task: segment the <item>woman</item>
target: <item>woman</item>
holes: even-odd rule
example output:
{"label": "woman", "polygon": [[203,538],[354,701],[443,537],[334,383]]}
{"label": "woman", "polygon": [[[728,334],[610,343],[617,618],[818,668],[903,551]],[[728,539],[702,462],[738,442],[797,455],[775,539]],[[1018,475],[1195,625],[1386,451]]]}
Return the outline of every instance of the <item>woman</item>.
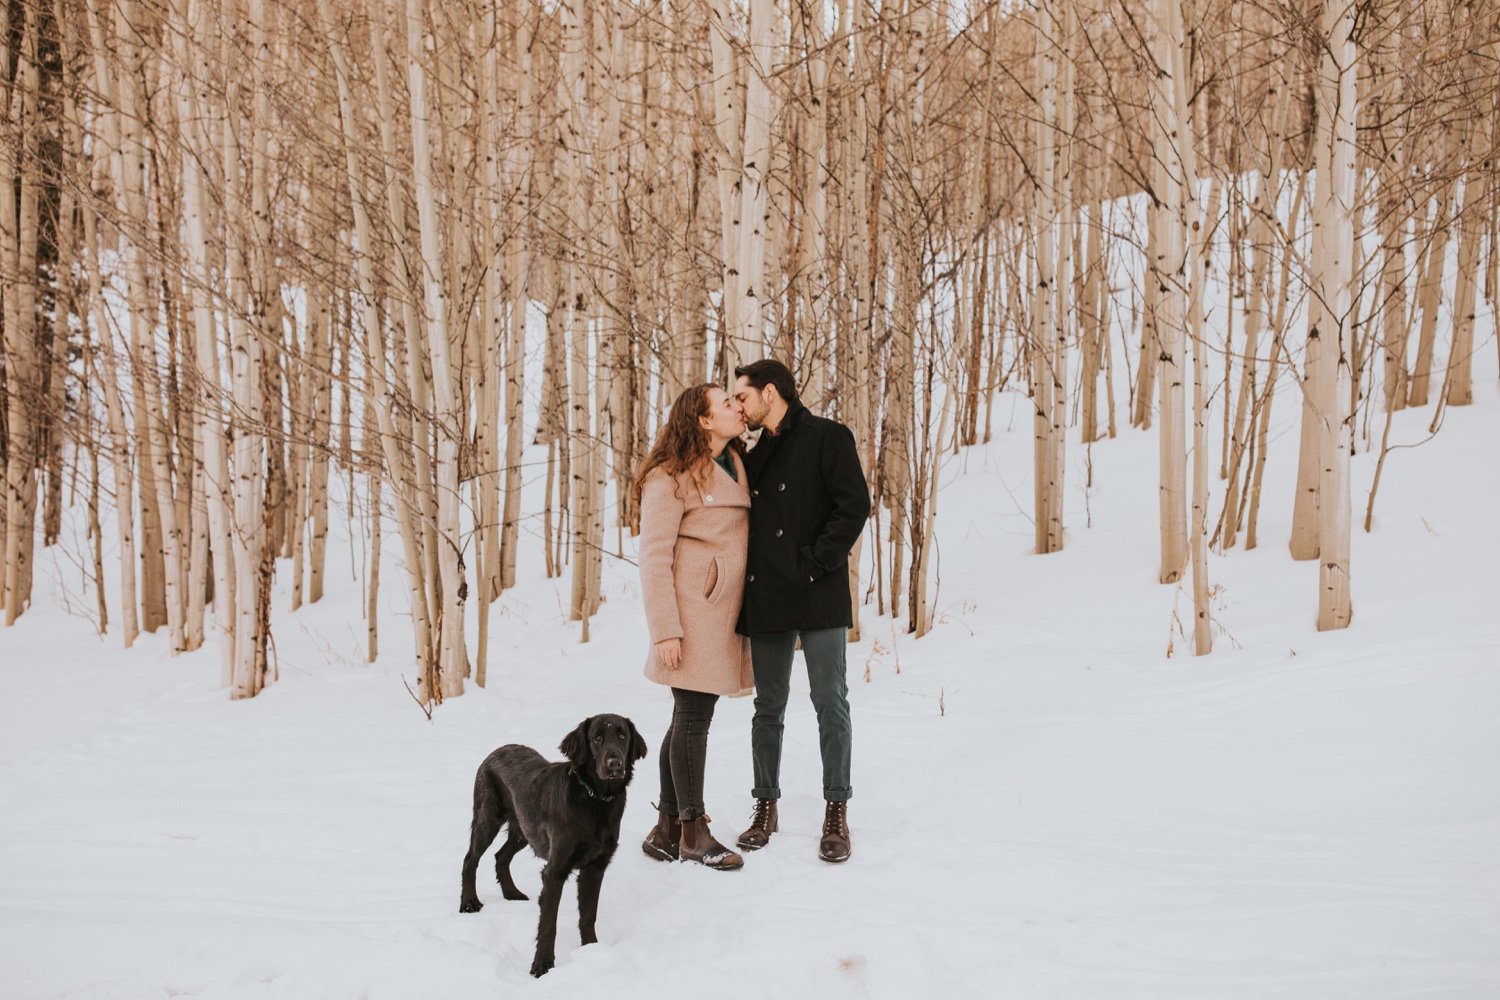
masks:
{"label": "woman", "polygon": [[672,688],[673,718],[661,743],[659,819],[642,845],[647,854],[660,860],[687,859],[717,870],[736,870],[744,860],[712,837],[704,811],[703,788],[708,733],[718,696],[745,693],[753,684],[748,642],[734,631],[744,589],[750,497],[737,439],[745,427],[742,405],[720,387],[702,383],[680,394],[637,476],[635,490],[641,524],[639,562],[648,627],[653,645],[644,671],[649,679]]}

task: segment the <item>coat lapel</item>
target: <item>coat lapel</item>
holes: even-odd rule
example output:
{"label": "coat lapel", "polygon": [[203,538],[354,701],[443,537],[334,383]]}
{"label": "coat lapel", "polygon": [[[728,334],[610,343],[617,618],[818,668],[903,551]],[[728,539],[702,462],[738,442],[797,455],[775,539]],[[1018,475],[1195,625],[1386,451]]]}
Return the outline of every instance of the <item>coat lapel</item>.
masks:
{"label": "coat lapel", "polygon": [[737,480],[729,475],[716,461],[711,461],[713,466],[708,489],[701,491],[705,503],[717,506],[734,506],[749,507],[750,498],[746,468],[739,454],[732,451],[731,456],[738,474]]}

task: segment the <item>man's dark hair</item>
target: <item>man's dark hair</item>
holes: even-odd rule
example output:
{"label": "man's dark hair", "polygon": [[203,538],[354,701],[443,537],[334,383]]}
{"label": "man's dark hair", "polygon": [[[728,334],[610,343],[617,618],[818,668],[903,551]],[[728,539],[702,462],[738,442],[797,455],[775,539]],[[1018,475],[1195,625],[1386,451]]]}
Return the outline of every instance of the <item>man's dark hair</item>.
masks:
{"label": "man's dark hair", "polygon": [[751,386],[760,391],[768,384],[775,386],[780,396],[788,405],[797,401],[797,392],[793,376],[786,366],[780,362],[772,359],[766,359],[736,367],[734,376],[747,378]]}

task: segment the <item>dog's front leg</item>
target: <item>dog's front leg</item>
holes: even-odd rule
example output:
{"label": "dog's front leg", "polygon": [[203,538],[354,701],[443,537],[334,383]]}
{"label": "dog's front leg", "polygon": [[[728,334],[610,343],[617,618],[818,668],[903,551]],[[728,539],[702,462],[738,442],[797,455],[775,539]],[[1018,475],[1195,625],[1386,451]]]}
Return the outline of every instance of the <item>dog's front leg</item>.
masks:
{"label": "dog's front leg", "polygon": [[579,926],[582,945],[597,943],[595,926],[602,880],[610,859],[607,855],[604,859],[589,864],[579,870],[577,885],[580,917]]}
{"label": "dog's front leg", "polygon": [[536,953],[530,972],[533,977],[540,977],[555,966],[555,945],[557,916],[563,888],[569,870],[566,866],[548,862],[541,873],[542,885],[539,897],[539,918]]}

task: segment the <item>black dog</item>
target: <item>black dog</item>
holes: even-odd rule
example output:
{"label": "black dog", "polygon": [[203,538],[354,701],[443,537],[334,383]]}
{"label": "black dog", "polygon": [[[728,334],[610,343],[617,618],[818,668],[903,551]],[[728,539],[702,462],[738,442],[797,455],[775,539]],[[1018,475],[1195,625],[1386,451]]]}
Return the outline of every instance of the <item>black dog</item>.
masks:
{"label": "black dog", "polygon": [[477,864],[503,825],[508,824],[507,839],[496,854],[496,874],[506,900],[528,900],[517,887],[508,868],[511,858],[527,844],[546,864],[543,869],[537,947],[530,975],[540,977],[554,966],[557,912],[564,882],[577,869],[581,944],[597,943],[595,924],[602,877],[615,852],[634,762],[646,756],[647,746],[629,718],[606,713],[585,719],[559,745],[569,762],[551,764],[530,747],[512,744],[495,749],[481,764],[476,775],[470,847],[463,863],[460,912],[478,912],[482,907],[475,886]]}

